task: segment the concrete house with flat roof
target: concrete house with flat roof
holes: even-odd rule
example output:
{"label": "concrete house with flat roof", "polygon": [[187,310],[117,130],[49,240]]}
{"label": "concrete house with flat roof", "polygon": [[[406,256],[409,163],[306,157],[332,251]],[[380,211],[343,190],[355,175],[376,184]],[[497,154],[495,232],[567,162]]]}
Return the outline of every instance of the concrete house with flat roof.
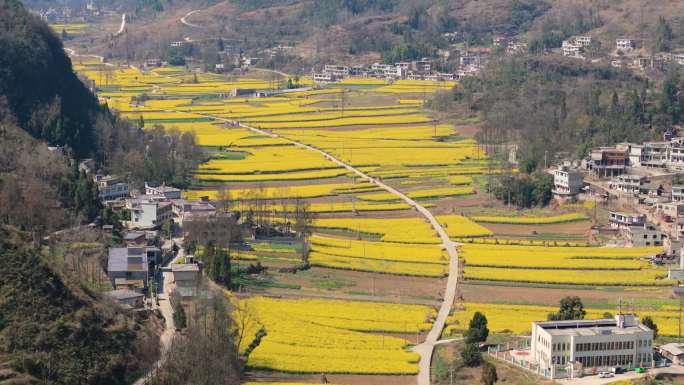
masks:
{"label": "concrete house with flat roof", "polygon": [[114,289],[125,289],[144,290],[148,287],[149,267],[147,253],[144,247],[129,246],[122,248],[111,248],[109,249],[107,274]]}
{"label": "concrete house with flat roof", "polygon": [[639,322],[635,314],[617,314],[614,319],[554,321],[532,322],[531,353],[532,358],[539,366],[540,374],[550,378],[575,377],[575,368],[579,367],[580,375],[601,371],[609,371],[613,367],[620,367],[629,369],[637,367],[651,367],[653,363],[653,331]]}

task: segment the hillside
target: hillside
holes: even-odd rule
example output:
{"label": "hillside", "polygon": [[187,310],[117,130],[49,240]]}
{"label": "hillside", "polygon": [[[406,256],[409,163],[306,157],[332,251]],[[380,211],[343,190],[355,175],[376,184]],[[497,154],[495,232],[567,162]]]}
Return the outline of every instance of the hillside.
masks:
{"label": "hillside", "polygon": [[[69,282],[53,271],[39,251],[25,234],[4,225],[0,229],[0,343],[0,383],[41,383],[47,382],[57,384],[126,384],[155,356],[151,350],[146,358],[140,349],[144,344],[136,340],[143,337],[146,329],[131,317],[119,312],[114,304],[102,301],[75,282]],[[157,346],[151,340],[149,346]]]}
{"label": "hillside", "polygon": [[[604,47],[612,47],[616,37],[628,36],[639,40],[640,46],[650,49],[654,45],[659,17],[665,17],[671,25],[675,39],[674,46],[684,46],[684,21],[678,15],[684,14],[684,3],[676,0],[628,0],[617,2],[584,0],[570,3],[558,0],[461,0],[455,1],[359,0],[351,1],[267,0],[259,1],[227,0],[210,5],[206,2],[193,0],[166,6],[152,17],[141,16],[130,25],[128,36],[111,41],[94,49],[119,57],[134,59],[163,56],[169,42],[189,38],[196,41],[221,37],[226,43],[237,45],[247,50],[256,50],[283,45],[295,46],[291,53],[309,63],[375,61],[406,60],[435,55],[437,50],[449,46],[443,35],[448,32],[458,32],[459,40],[471,46],[490,46],[494,35],[518,36],[529,41],[543,40],[547,47],[559,45],[561,40],[573,34],[590,34]],[[180,19],[190,11],[195,11],[186,19],[191,25],[181,24]]]}
{"label": "hillside", "polygon": [[0,60],[0,95],[4,95],[8,107],[20,126],[37,138],[43,139],[53,145],[68,145],[78,156],[88,155],[95,137],[91,126],[93,116],[100,110],[97,101],[71,70],[71,62],[64,52],[61,41],[37,16],[29,14],[18,0],[1,0],[0,5],[0,49],[3,53]]}

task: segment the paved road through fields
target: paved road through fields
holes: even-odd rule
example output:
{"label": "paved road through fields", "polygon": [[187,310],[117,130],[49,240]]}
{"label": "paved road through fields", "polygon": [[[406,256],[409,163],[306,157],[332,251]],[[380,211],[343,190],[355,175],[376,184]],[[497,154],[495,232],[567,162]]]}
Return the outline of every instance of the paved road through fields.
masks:
{"label": "paved road through fields", "polygon": [[[319,153],[331,161],[395,195],[414,208],[428,220],[439,236],[443,247],[445,248],[450,258],[448,279],[445,294],[437,316],[430,331],[427,336],[425,341],[415,347],[414,351],[420,355],[419,370],[417,378],[418,385],[430,385],[430,368],[433,351],[439,340],[455,298],[458,275],[458,254],[454,243],[450,240],[446,231],[429,210],[396,189],[346,163],[323,150],[273,133],[243,124],[236,123],[240,126],[256,133],[274,138],[279,138],[287,141],[298,147]],[[234,124],[237,122],[228,119],[209,116],[214,119]]]}

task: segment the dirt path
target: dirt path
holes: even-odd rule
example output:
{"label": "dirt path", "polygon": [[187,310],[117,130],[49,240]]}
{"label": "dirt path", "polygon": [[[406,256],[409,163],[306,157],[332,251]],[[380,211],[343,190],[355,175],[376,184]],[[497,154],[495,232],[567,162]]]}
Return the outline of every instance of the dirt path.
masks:
{"label": "dirt path", "polygon": [[192,28],[201,28],[201,26],[187,21],[187,18],[196,13],[200,12],[202,10],[192,10],[180,18],[180,22],[185,25]]}
{"label": "dirt path", "polygon": [[[144,385],[146,380],[156,372],[162,365],[170,349],[174,337],[176,333],[175,325],[173,319],[173,311],[170,302],[170,295],[175,287],[173,280],[173,275],[169,268],[169,271],[162,271],[162,282],[163,288],[162,292],[157,294],[159,302],[158,308],[165,320],[165,327],[164,331],[160,337],[160,357],[155,364],[151,371],[136,381],[133,385]],[[175,257],[164,266],[171,266],[174,262],[185,255],[184,249],[181,247]]]}
{"label": "dirt path", "polygon": [[127,14],[123,13],[121,23],[119,29],[114,35],[114,36],[118,36],[122,34],[124,32],[126,24],[126,15]]}
{"label": "dirt path", "polygon": [[420,355],[419,372],[417,379],[418,385],[430,385],[430,366],[433,352],[441,334],[455,298],[458,275],[458,256],[455,245],[449,238],[447,233],[430,211],[400,191],[361,171],[328,153],[318,148],[281,136],[277,134],[256,128],[228,119],[210,116],[208,117],[242,127],[258,134],[285,140],[298,147],[319,153],[332,162],[340,166],[395,195],[415,209],[427,219],[438,234],[445,249],[450,256],[449,273],[445,294],[437,316],[425,341],[415,347],[414,351]]}

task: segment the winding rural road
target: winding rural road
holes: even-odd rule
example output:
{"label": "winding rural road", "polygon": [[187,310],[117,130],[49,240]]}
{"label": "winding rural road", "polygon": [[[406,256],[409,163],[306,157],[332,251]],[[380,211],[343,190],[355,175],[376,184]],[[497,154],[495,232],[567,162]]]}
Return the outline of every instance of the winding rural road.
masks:
{"label": "winding rural road", "polygon": [[[438,344],[443,329],[455,299],[458,276],[458,254],[454,243],[449,238],[448,234],[432,213],[424,207],[400,191],[365,173],[325,151],[315,147],[263,130],[237,122],[238,126],[245,128],[255,133],[284,140],[301,148],[319,153],[329,160],[393,194],[414,208],[425,217],[439,235],[442,244],[450,258],[448,279],[445,294],[436,318],[424,342],[414,347],[413,351],[420,355],[419,370],[417,381],[418,385],[430,385],[430,368],[434,347]],[[209,115],[205,115],[213,119],[235,125],[236,121]]]}
{"label": "winding rural road", "polygon": [[147,380],[152,377],[157,370],[161,367],[164,362],[171,347],[171,344],[176,333],[175,324],[173,318],[173,310],[170,301],[170,296],[175,286],[173,282],[173,275],[169,267],[185,255],[184,248],[181,246],[175,257],[162,267],[162,292],[157,294],[159,303],[158,308],[165,320],[165,328],[160,337],[160,357],[150,371],[142,377],[137,380],[133,385],[144,385]]}
{"label": "winding rural road", "polygon": [[123,13],[121,23],[119,29],[115,34],[114,36],[118,36],[122,34],[124,32],[126,24],[126,15],[127,14]]}
{"label": "winding rural road", "polygon": [[180,22],[185,25],[189,27],[196,28],[201,28],[201,26],[196,24],[190,23],[192,22],[187,21],[187,18],[196,13],[200,12],[202,10],[192,10],[180,18]]}

